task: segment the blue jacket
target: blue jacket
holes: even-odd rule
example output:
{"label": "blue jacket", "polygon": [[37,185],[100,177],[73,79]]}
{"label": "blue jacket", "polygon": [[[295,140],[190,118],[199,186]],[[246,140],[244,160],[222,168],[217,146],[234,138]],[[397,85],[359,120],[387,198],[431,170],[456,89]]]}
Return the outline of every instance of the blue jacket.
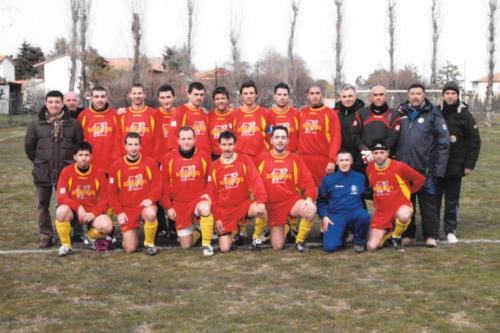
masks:
{"label": "blue jacket", "polygon": [[318,213],[321,218],[335,214],[349,214],[358,209],[364,209],[362,196],[367,188],[365,177],[363,174],[353,171],[352,170],[346,173],[337,170],[337,171],[324,177],[321,184],[317,201]]}
{"label": "blue jacket", "polygon": [[450,137],[448,129],[445,120],[435,106],[426,99],[424,106],[417,108],[412,107],[407,101],[398,108],[401,113],[400,126],[400,135],[395,154],[395,158],[400,161],[404,162],[426,176],[444,177],[446,172],[446,167],[449,155]]}

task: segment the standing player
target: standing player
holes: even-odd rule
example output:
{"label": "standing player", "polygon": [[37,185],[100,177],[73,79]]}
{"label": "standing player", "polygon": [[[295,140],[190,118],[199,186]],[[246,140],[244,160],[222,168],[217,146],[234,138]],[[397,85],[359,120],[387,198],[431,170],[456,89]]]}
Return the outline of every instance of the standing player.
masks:
{"label": "standing player", "polygon": [[299,117],[299,154],[312,174],[317,187],[319,187],[323,177],[327,174],[333,173],[335,169],[335,161],[336,155],[341,145],[341,130],[338,116],[333,110],[322,103],[322,92],[321,88],[318,84],[314,84],[309,87],[307,97],[309,105],[301,110]]}
{"label": "standing player", "polygon": [[115,147],[115,160],[123,156],[126,152],[123,144],[125,136],[131,132],[135,132],[139,134],[141,138],[141,154],[154,159],[155,139],[155,110],[149,107],[144,104],[145,97],[144,86],[140,83],[133,83],[128,96],[131,101],[131,106],[126,109],[124,113],[119,116],[118,123],[118,135],[116,136]]}
{"label": "standing player", "polygon": [[136,252],[139,241],[138,228],[142,219],[144,222],[144,244],[147,254],[152,256],[158,253],[158,249],[154,246],[154,240],[158,224],[156,217],[157,210],[156,203],[160,198],[161,194],[161,176],[156,162],[151,158],[141,154],[141,137],[139,133],[131,132],[126,134],[124,142],[125,146],[126,155],[115,161],[111,167],[109,179],[110,188],[109,201],[111,207],[117,215],[117,220],[123,235],[123,247],[126,253]]}
{"label": "standing player", "polygon": [[196,216],[200,216],[200,223],[202,230],[202,237],[203,255],[208,256],[213,255],[213,250],[210,245],[214,222],[211,210],[211,202],[206,190],[208,171],[208,165],[210,161],[209,155],[195,148],[195,131],[191,127],[185,126],[179,129],[178,140],[179,149],[172,152],[165,156],[162,162],[163,190],[162,203],[167,210],[168,217],[176,222],[177,233],[181,247],[185,249],[190,248],[198,239],[193,238],[193,221]]}
{"label": "standing player", "polygon": [[235,153],[236,143],[237,138],[231,131],[225,131],[219,135],[219,141],[222,154],[220,158],[212,163],[208,184],[208,191],[212,200],[215,223],[215,229],[218,235],[219,246],[222,252],[228,252],[231,248],[233,240],[232,235],[238,229],[238,221],[248,218],[258,217],[265,218],[267,215],[265,205],[267,197],[264,186],[255,166],[248,156]]}
{"label": "standing player", "polygon": [[165,84],[158,89],[158,101],[160,105],[155,115],[155,125],[157,129],[155,132],[156,133],[154,155],[156,160],[160,163],[165,155],[173,150],[177,149],[176,130],[177,132],[177,116],[178,112],[174,106],[175,98],[175,92],[172,86]]}
{"label": "standing player", "polygon": [[298,152],[298,140],[299,118],[298,111],[294,108],[289,106],[289,87],[286,83],[280,82],[274,88],[274,106],[268,111],[268,120],[269,132],[271,132],[274,126],[283,126],[287,128],[288,132],[288,141],[287,150],[296,153]]}
{"label": "standing player", "polygon": [[372,152],[375,162],[368,165],[366,171],[370,185],[373,191],[374,203],[375,212],[372,219],[370,227],[371,228],[367,245],[368,251],[374,251],[383,245],[386,239],[392,237],[394,247],[399,251],[404,251],[404,245],[401,236],[410,223],[413,211],[413,206],[411,200],[411,194],[417,192],[424,185],[425,177],[409,166],[404,163],[389,158],[389,149],[385,144],[385,140],[376,140],[370,148]]}
{"label": "standing player", "polygon": [[205,96],[205,88],[203,84],[199,82],[191,82],[188,87],[188,103],[182,105],[177,108],[178,118],[180,122],[180,126],[190,126],[195,132],[195,136],[197,148],[198,149],[208,154],[211,154],[211,146],[208,125],[208,116],[206,110],[202,107]]}
{"label": "standing player", "polygon": [[[311,229],[316,210],[315,201],[317,194],[317,189],[311,174],[300,157],[295,153],[287,151],[288,137],[288,128],[279,125],[272,128],[271,141],[272,147],[271,151],[262,153],[259,157],[261,161],[258,167],[259,172],[263,180],[268,197],[267,207],[268,217],[268,225],[271,231],[271,243],[274,249],[282,249],[285,243],[285,226],[289,217],[302,217],[296,241],[296,247],[299,252],[307,252],[304,243]],[[252,248],[260,248],[260,234],[263,230],[256,227],[261,224],[256,223]],[[305,199],[298,192],[303,192]]]}
{"label": "standing player", "polygon": [[215,160],[221,156],[222,152],[219,145],[218,138],[221,133],[228,130],[232,130],[232,126],[234,118],[234,112],[229,105],[229,93],[225,87],[217,87],[212,93],[214,107],[213,111],[209,113],[209,128],[212,152],[212,159]]}
{"label": "standing player", "polygon": [[100,169],[107,173],[110,166],[110,158],[114,153],[115,144],[117,132],[117,126],[116,111],[109,107],[106,89],[100,86],[95,86],[91,92],[91,106],[80,113],[77,119],[83,129],[84,140],[90,143],[93,147],[92,158],[92,163]]}
{"label": "standing player", "polygon": [[249,81],[242,84],[240,90],[240,97],[243,104],[241,107],[235,110],[234,121],[233,127],[236,133],[238,139],[237,152],[249,156],[256,164],[258,155],[263,152],[268,150],[268,145],[266,141],[266,131],[268,124],[266,109],[256,104],[257,94],[257,87],[253,81]]}
{"label": "standing player", "polygon": [[55,227],[62,245],[59,249],[58,256],[65,256],[72,253],[72,247],[70,235],[71,230],[70,221],[76,218],[79,223],[89,226],[86,236],[90,243],[91,247],[95,248],[95,241],[104,237],[112,231],[112,221],[106,213],[108,207],[107,188],[106,179],[104,173],[92,163],[92,146],[87,142],[83,141],[78,144],[74,156],[75,164],[65,167],[62,171],[59,178],[57,186],[57,203]]}

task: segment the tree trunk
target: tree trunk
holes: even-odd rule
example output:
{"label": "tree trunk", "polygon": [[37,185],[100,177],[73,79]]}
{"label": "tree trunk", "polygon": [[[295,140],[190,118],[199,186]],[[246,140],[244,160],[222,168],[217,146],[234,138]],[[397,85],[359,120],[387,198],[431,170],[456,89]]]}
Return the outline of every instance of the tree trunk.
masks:
{"label": "tree trunk", "polygon": [[430,82],[432,87],[436,88],[438,84],[437,79],[437,51],[438,41],[440,36],[438,20],[439,20],[439,8],[437,0],[432,0],[431,10],[432,26],[432,49],[431,72],[431,78]]}
{"label": "tree trunk", "polygon": [[495,68],[495,34],[497,26],[496,16],[497,16],[498,3],[497,0],[489,0],[488,7],[488,17],[489,21],[488,28],[488,81],[486,90],[486,94],[484,106],[485,123],[487,126],[491,126],[492,111],[493,88],[493,84]]}
{"label": "tree trunk", "polygon": [[390,90],[395,88],[395,64],[394,60],[395,54],[395,22],[396,18],[395,9],[396,5],[395,0],[388,0],[388,4],[389,30],[389,59],[390,63],[389,65],[390,81],[389,86]]}
{"label": "tree trunk", "polygon": [[77,61],[78,29],[78,25],[80,6],[80,2],[77,0],[70,0],[71,17],[72,21],[71,36],[71,46],[70,55],[71,65],[70,72],[69,91],[73,92],[75,88],[77,65]]}
{"label": "tree trunk", "polygon": [[85,97],[88,91],[87,65],[87,41],[86,37],[88,29],[88,16],[90,12],[91,0],[82,1],[80,20],[80,54],[81,66],[80,89],[80,101],[85,102]]}
{"label": "tree trunk", "polygon": [[132,28],[131,28],[133,36],[134,46],[134,51],[133,74],[133,82],[140,82],[140,62],[139,64],[140,56],[140,52],[141,34],[142,36],[141,28],[141,24],[140,15],[138,12],[134,12],[132,18]]}
{"label": "tree trunk", "polygon": [[335,90],[336,95],[338,95],[340,91],[342,82],[342,70],[343,66],[342,55],[342,48],[343,46],[342,41],[343,7],[343,0],[335,0],[336,12],[336,32],[335,55],[335,62],[336,60],[335,69],[336,67],[335,74],[335,78],[334,82]]}
{"label": "tree trunk", "polygon": [[296,23],[300,7],[300,2],[297,0],[292,0],[291,4],[292,12],[292,18],[289,38],[288,49],[288,59],[289,63],[288,70],[288,81],[290,85],[290,94],[291,103],[293,106],[296,100],[297,100],[296,96],[297,76],[294,55],[294,42]]}

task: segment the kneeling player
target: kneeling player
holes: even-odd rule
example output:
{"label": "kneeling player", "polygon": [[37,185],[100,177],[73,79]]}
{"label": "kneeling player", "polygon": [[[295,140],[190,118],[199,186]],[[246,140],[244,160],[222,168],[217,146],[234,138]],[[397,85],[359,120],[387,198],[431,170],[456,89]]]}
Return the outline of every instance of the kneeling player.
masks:
{"label": "kneeling player", "polygon": [[[263,183],[252,161],[248,156],[235,153],[236,137],[231,131],[226,131],[221,133],[218,140],[222,154],[220,158],[213,162],[210,173],[208,183],[208,191],[212,200],[215,221],[215,229],[218,235],[219,247],[222,252],[228,252],[231,248],[233,240],[232,235],[238,228],[238,221],[248,218],[259,217],[266,218],[266,210],[265,203],[267,198]],[[254,196],[254,202],[250,197]]]}
{"label": "kneeling player", "polygon": [[56,210],[56,218],[55,225],[62,245],[59,250],[59,256],[66,256],[72,252],[72,247],[70,233],[71,229],[70,222],[76,217],[79,223],[87,225],[88,229],[86,236],[91,247],[95,249],[95,241],[104,237],[112,231],[112,220],[105,214],[108,207],[108,203],[106,193],[107,188],[105,175],[102,170],[97,168],[91,163],[92,157],[92,147],[89,143],[84,141],[78,144],[76,151],[74,155],[75,164],[65,167],[62,171],[59,178],[57,186],[57,201],[59,205]]}
{"label": "kneeling player", "polygon": [[[296,240],[296,247],[298,251],[303,252],[307,251],[304,243],[312,227],[312,222],[315,216],[316,208],[314,201],[317,195],[317,189],[311,174],[302,160],[298,155],[287,150],[288,140],[288,129],[283,126],[276,126],[272,127],[271,139],[272,149],[268,152],[262,153],[259,157],[259,162],[258,170],[263,180],[268,197],[267,209],[268,215],[268,225],[271,231],[271,243],[274,249],[282,249],[285,243],[285,226],[289,217],[298,217],[302,218]],[[252,248],[260,249],[260,235],[264,229],[262,221],[257,217]],[[305,200],[299,195],[299,190],[304,194]]]}
{"label": "kneeling player", "polygon": [[176,222],[177,233],[181,247],[185,249],[190,248],[199,238],[199,233],[197,238],[193,238],[193,221],[196,216],[200,216],[200,223],[202,230],[202,240],[203,252],[205,256],[213,256],[213,250],[210,244],[214,226],[210,199],[206,191],[208,169],[209,155],[195,148],[195,132],[193,128],[185,126],[178,130],[178,149],[166,155],[162,162],[163,189],[162,202],[167,211],[168,217]]}
{"label": "kneeling player", "polygon": [[123,247],[126,253],[136,252],[139,241],[138,229],[141,221],[144,221],[144,244],[147,254],[152,256],[158,253],[158,249],[155,247],[154,240],[158,224],[156,217],[157,210],[156,203],[159,199],[161,194],[161,177],[156,161],[140,153],[141,149],[141,138],[139,134],[134,132],[126,133],[125,140],[125,147],[126,155],[115,161],[111,167],[109,179],[110,189],[109,201],[112,209],[117,215],[117,220],[123,235]]}
{"label": "kneeling player", "polygon": [[369,181],[369,183],[373,190],[373,199],[375,211],[370,226],[370,232],[367,245],[368,251],[374,251],[381,247],[388,238],[392,237],[394,247],[399,251],[404,252],[404,247],[401,236],[406,229],[411,219],[413,208],[410,198],[412,193],[416,192],[424,185],[425,177],[415,170],[404,163],[389,158],[389,151],[382,140],[377,140],[372,145],[371,149],[375,162],[368,165],[366,171]]}
{"label": "kneeling player", "polygon": [[364,205],[362,197],[366,188],[366,182],[363,174],[350,170],[353,163],[353,157],[349,151],[342,150],[337,153],[336,162],[338,169],[335,173],[325,176],[322,181],[317,202],[318,208],[318,214],[322,220],[324,233],[323,240],[323,249],[328,252],[336,251],[342,248],[344,244],[344,235],[347,229],[352,231],[354,236],[354,250],[358,253],[364,252],[367,239],[367,233],[370,222],[370,216]]}

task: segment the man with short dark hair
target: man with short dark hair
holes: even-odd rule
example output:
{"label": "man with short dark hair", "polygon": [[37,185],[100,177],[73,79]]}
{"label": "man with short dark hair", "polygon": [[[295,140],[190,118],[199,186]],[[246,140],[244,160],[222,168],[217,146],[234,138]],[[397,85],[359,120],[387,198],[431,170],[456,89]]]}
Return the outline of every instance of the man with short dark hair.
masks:
{"label": "man with short dark hair", "polygon": [[[426,182],[422,189],[412,196],[412,200],[414,207],[417,196],[419,202],[423,234],[427,247],[436,247],[439,233],[439,224],[436,203],[436,178],[445,176],[449,154],[450,138],[446,123],[439,111],[425,96],[425,87],[417,82],[411,85],[408,90],[409,100],[398,107],[401,114],[400,123],[400,136],[395,152],[395,159],[406,163],[426,177]],[[412,221],[405,233],[405,244],[414,243],[416,230],[415,223],[415,213],[413,213]]]}
{"label": "man with short dark hair", "polygon": [[477,126],[473,116],[469,110],[468,105],[461,101],[459,97],[460,92],[458,85],[452,81],[446,83],[443,88],[443,103],[439,108],[447,124],[450,135],[450,154],[447,165],[445,177],[437,179],[436,196],[437,202],[438,220],[440,216],[441,202],[444,195],[445,206],[444,209],[444,230],[448,243],[457,243],[456,231],[458,223],[458,211],[462,177],[467,176],[471,173],[475,166],[479,155],[481,143],[478,126]]}
{"label": "man with short dark hair", "polygon": [[213,100],[214,108],[209,114],[209,128],[212,152],[212,160],[218,159],[222,153],[218,140],[219,137],[222,132],[233,129],[234,113],[233,109],[230,107],[229,92],[225,87],[221,86],[214,89],[212,96]]}
{"label": "man with short dark hair", "polygon": [[70,117],[69,112],[63,103],[63,94],[58,91],[49,91],[45,97],[45,103],[39,112],[37,118],[28,125],[25,140],[25,152],[27,156],[33,163],[33,178],[37,194],[37,219],[40,236],[39,248],[45,248],[52,246],[53,229],[49,209],[53,186],[57,184],[62,168],[72,163],[74,151],[77,145],[82,139],[82,131],[76,120]]}
{"label": "man with short dark hair", "polygon": [[175,98],[175,91],[173,87],[168,84],[165,84],[159,87],[157,97],[160,105],[155,115],[155,127],[158,129],[154,132],[156,133],[154,155],[156,160],[160,163],[164,156],[172,151],[177,149],[177,141],[176,134],[178,126],[178,114],[177,110],[174,106]]}

